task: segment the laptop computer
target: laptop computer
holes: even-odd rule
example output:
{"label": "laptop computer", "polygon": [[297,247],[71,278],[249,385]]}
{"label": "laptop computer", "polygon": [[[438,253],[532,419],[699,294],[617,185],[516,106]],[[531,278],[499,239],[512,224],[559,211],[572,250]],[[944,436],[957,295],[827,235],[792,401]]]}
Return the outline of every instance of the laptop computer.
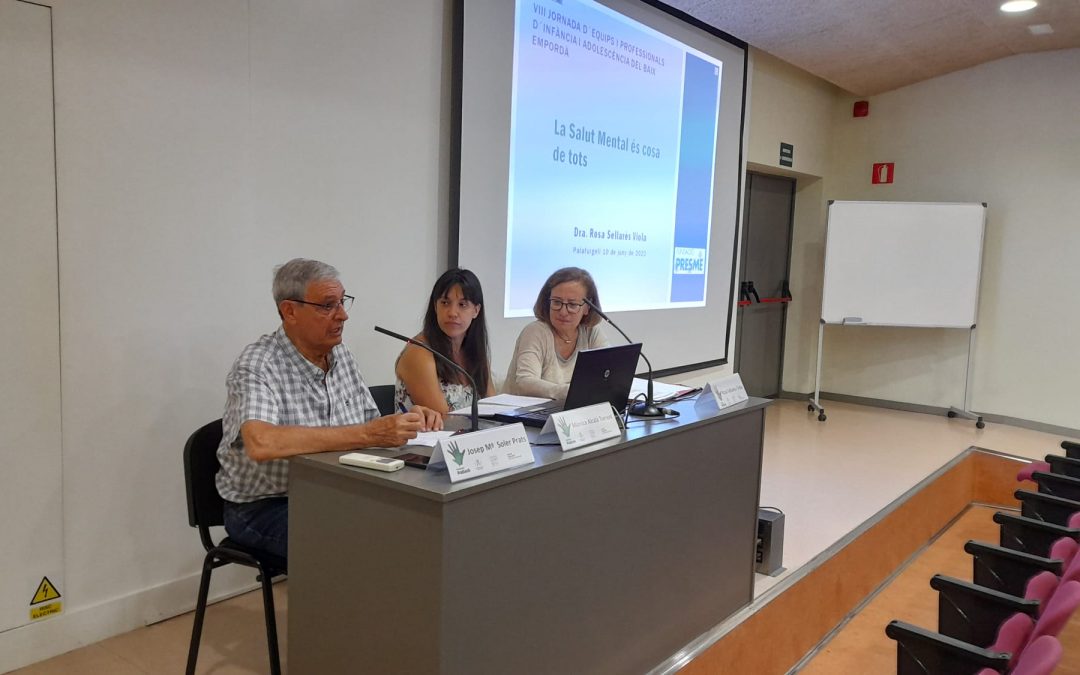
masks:
{"label": "laptop computer", "polygon": [[528,426],[542,428],[551,414],[604,402],[608,402],[621,412],[626,406],[641,348],[641,342],[579,351],[565,403],[554,401],[493,415],[495,420],[507,423],[522,423]]}

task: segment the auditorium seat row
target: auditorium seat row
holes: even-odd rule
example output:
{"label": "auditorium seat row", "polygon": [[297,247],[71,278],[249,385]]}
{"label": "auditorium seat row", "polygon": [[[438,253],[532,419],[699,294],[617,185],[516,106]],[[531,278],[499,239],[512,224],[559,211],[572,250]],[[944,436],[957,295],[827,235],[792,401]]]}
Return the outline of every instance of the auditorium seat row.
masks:
{"label": "auditorium seat row", "polygon": [[1021,489],[1014,492],[1021,505],[1020,515],[1000,511],[992,518],[1001,527],[999,544],[968,541],[964,550],[972,556],[972,582],[936,574],[929,583],[938,593],[938,632],[895,620],[886,627],[886,635],[897,642],[897,675],[1050,675],[1058,665],[1064,652],[1058,637],[1080,605],[1080,444],[1062,441],[1066,456],[1047,455],[1044,462],[1033,462],[1020,471],[1016,480],[1036,482],[1037,492]]}

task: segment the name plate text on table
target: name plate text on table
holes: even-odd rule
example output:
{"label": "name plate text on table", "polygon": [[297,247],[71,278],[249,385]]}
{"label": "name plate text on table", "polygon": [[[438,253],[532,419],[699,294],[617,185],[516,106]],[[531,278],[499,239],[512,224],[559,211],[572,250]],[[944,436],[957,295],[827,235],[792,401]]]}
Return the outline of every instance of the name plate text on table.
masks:
{"label": "name plate text on table", "polygon": [[601,403],[552,414],[541,431],[541,441],[555,434],[563,451],[573,450],[596,442],[621,436],[622,431],[615,412],[609,403]]}
{"label": "name plate text on table", "polygon": [[534,460],[533,451],[523,425],[518,423],[453,436],[439,441],[432,454],[429,465],[445,464],[452,482],[478,477],[518,466],[533,464]]}
{"label": "name plate text on table", "polygon": [[748,400],[748,395],[745,389],[739,374],[737,373],[709,382],[709,390],[712,394],[717,404],[718,408],[722,409],[744,401]]}

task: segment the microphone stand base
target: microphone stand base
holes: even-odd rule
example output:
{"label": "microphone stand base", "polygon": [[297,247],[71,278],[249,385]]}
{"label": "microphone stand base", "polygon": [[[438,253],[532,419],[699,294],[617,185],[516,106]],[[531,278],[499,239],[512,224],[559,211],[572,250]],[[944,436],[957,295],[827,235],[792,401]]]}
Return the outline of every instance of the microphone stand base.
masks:
{"label": "microphone stand base", "polygon": [[631,405],[629,409],[629,414],[638,417],[664,417],[665,413],[652,403],[648,402],[638,402]]}

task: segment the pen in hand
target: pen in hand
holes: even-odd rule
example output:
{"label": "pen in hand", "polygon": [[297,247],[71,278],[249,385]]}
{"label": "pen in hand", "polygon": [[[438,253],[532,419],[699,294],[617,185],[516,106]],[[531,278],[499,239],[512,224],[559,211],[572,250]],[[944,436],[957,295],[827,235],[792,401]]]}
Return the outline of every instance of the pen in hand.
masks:
{"label": "pen in hand", "polygon": [[[398,405],[399,412],[403,414],[409,412],[405,406],[403,402],[399,402]],[[421,432],[425,432],[430,431],[426,426],[422,426]],[[426,424],[425,420],[423,419],[423,415],[421,415],[422,419],[422,422]]]}

